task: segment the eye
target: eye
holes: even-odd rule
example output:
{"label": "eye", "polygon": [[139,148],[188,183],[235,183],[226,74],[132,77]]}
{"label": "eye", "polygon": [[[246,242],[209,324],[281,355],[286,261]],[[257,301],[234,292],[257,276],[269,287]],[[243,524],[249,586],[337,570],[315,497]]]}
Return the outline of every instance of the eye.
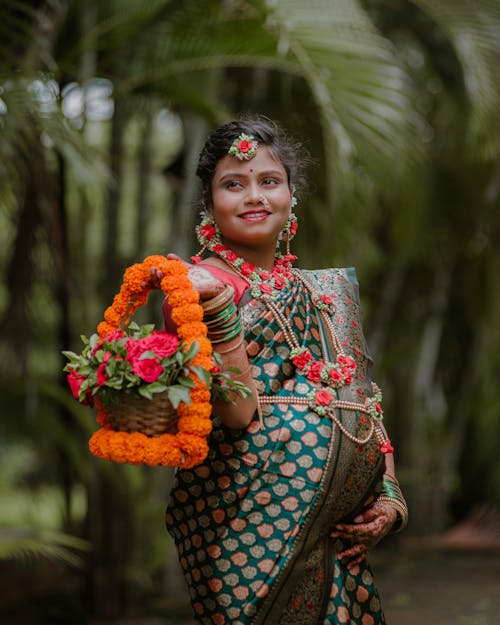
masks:
{"label": "eye", "polygon": [[231,189],[238,188],[242,186],[240,182],[235,180],[231,180],[224,183],[224,188],[227,189]]}
{"label": "eye", "polygon": [[275,178],[266,178],[262,180],[262,184],[268,186],[276,185],[280,184],[281,181],[279,179]]}

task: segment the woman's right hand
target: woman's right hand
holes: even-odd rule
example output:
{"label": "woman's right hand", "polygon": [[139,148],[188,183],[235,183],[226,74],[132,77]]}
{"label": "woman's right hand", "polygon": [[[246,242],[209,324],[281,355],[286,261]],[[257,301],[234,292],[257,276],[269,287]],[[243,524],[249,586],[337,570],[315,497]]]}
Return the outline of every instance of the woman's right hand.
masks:
{"label": "woman's right hand", "polygon": [[[171,260],[181,260],[188,268],[188,276],[192,283],[194,289],[199,293],[201,301],[205,301],[214,297],[224,289],[225,285],[208,271],[198,265],[193,265],[184,261],[175,254],[168,254],[167,258]],[[176,333],[176,327],[171,317],[171,308],[167,297],[163,305],[163,309],[165,324],[165,328],[167,332]],[[156,276],[157,280],[161,280],[161,276]]]}
{"label": "woman's right hand", "polygon": [[[188,276],[195,290],[199,293],[201,301],[205,301],[214,297],[225,289],[225,284],[213,276],[210,272],[199,265],[193,265],[184,261],[181,261],[188,266]],[[183,260],[175,254],[168,254],[166,258],[174,260]]]}

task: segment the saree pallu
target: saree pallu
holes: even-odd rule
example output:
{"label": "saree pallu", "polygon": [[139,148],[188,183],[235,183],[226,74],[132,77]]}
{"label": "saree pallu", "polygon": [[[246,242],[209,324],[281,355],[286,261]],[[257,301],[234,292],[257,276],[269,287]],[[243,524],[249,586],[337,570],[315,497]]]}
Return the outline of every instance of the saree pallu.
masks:
{"label": "saree pallu", "polygon": [[[365,561],[351,570],[335,556],[345,545],[329,536],[337,522],[351,519],[377,495],[384,463],[375,436],[363,445],[348,439],[328,416],[320,416],[303,403],[294,403],[294,398],[302,398],[319,385],[311,382],[290,362],[290,348],[272,312],[262,302],[248,298],[240,303],[248,354],[259,394],[270,400],[262,406],[264,429],[256,416],[245,431],[225,428],[215,416],[207,461],[191,470],[178,470],[167,510],[167,529],[175,540],[197,621],[205,625],[306,625],[348,623],[355,625],[381,625],[385,623],[370,570]],[[312,294],[333,296],[336,307],[331,319],[345,354],[350,355],[358,365],[353,383],[337,391],[338,399],[361,403],[372,393],[369,372],[370,361],[363,336],[354,270],[299,271],[291,289],[281,292],[275,302],[283,312],[302,346],[307,346],[317,359],[336,360],[331,333],[312,303]],[[357,438],[363,438],[371,430],[367,417],[353,410],[335,410],[342,427]]]}

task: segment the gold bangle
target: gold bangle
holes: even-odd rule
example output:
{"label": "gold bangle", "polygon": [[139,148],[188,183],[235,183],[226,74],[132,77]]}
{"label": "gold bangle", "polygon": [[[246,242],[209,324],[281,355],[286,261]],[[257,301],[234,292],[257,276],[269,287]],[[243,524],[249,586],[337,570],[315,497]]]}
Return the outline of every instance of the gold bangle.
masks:
{"label": "gold bangle", "polygon": [[228,284],[223,291],[222,291],[214,297],[201,303],[205,314],[214,314],[225,308],[234,298],[234,289]]}

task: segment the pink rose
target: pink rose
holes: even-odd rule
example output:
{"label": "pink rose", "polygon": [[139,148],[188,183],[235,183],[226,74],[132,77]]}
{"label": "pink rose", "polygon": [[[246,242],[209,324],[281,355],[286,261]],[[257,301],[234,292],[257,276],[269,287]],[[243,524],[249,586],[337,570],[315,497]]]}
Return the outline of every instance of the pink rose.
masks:
{"label": "pink rose", "polygon": [[333,301],[332,298],[327,295],[324,294],[320,296],[321,301],[326,304],[328,305],[332,304]]}
{"label": "pink rose", "polygon": [[318,405],[322,406],[326,406],[330,405],[333,399],[332,395],[327,391],[325,390],[320,390],[322,391],[318,391],[315,395],[315,400]]}
{"label": "pink rose", "polygon": [[198,264],[202,261],[202,257],[198,255],[195,255],[191,256],[191,262],[194,264]]}
{"label": "pink rose", "polygon": [[132,367],[134,373],[148,383],[156,382],[162,373],[163,373],[164,369],[155,358],[145,358],[143,359],[138,359],[133,362]]}
{"label": "pink rose", "polygon": [[321,373],[323,369],[323,362],[317,361],[311,364],[307,372],[306,376],[310,381],[315,382],[319,382],[321,379]]}
{"label": "pink rose", "polygon": [[141,345],[142,351],[151,351],[155,353],[160,360],[175,353],[179,345],[179,340],[177,336],[169,333],[158,331],[154,331],[151,336],[146,337],[138,341]]}
{"label": "pink rose", "polygon": [[240,269],[243,275],[248,276],[252,274],[255,270],[256,266],[251,263],[247,261],[244,261],[241,266]]}
{"label": "pink rose", "polygon": [[300,370],[304,369],[307,365],[309,362],[313,360],[313,358],[310,352],[306,351],[292,358],[292,361],[295,366]]}
{"label": "pink rose", "polygon": [[290,234],[295,235],[298,229],[298,222],[295,221],[291,223],[290,228]]}

